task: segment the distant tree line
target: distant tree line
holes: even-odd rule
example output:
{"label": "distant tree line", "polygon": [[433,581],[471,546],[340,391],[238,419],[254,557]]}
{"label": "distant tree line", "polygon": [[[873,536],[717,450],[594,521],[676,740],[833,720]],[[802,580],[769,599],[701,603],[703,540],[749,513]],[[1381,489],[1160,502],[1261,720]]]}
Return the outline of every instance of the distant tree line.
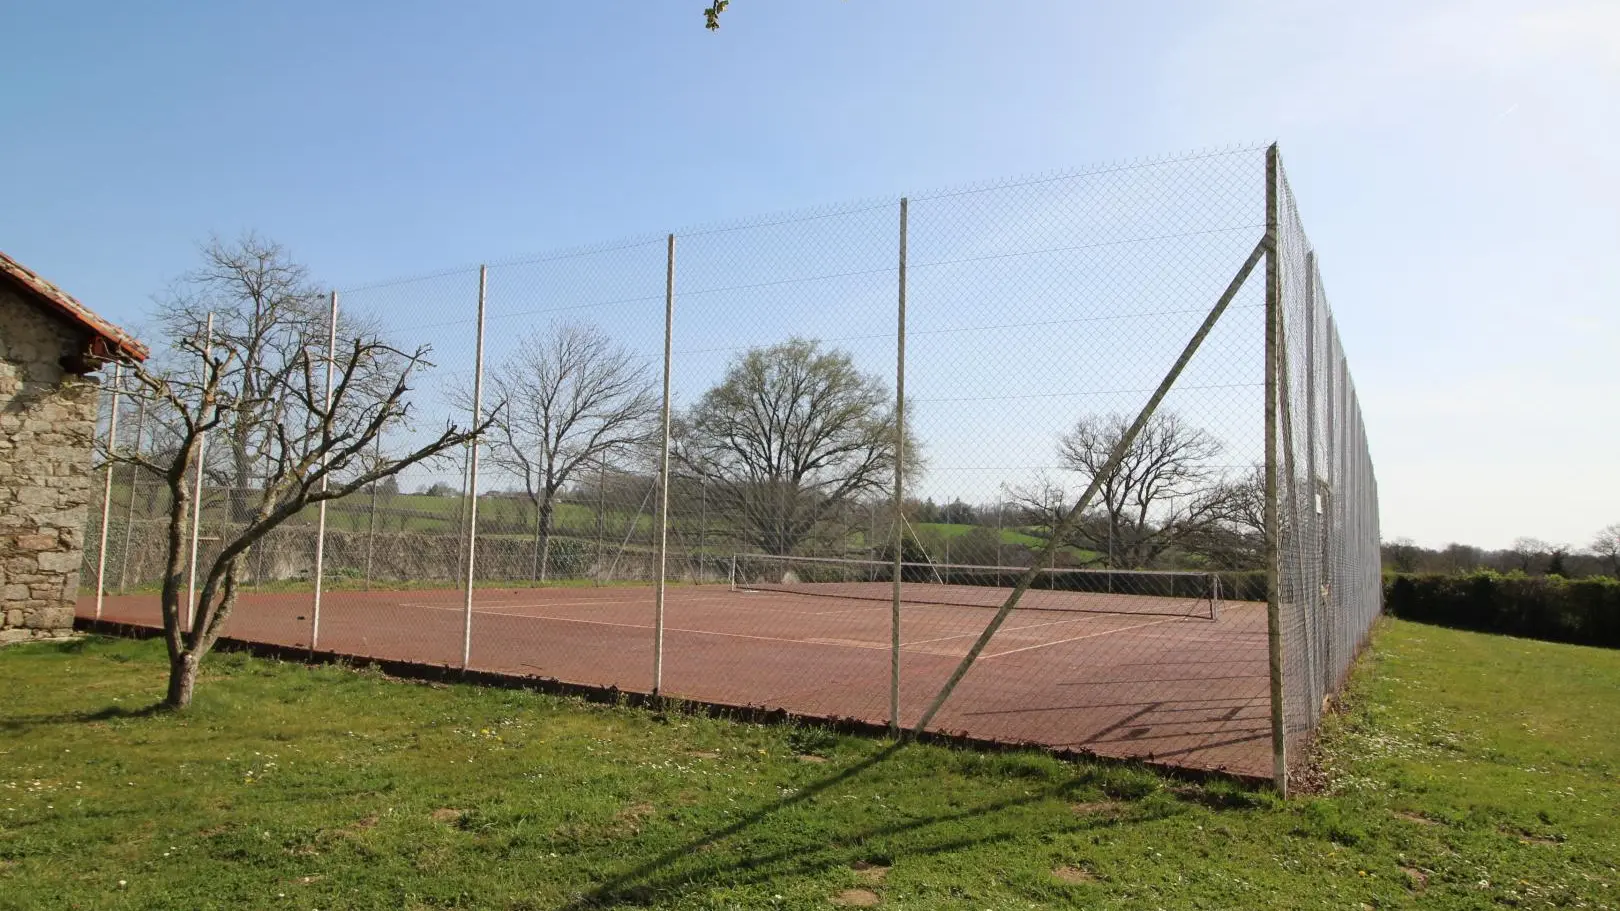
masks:
{"label": "distant tree line", "polygon": [[1386,576],[1384,597],[1385,611],[1398,618],[1455,628],[1620,649],[1620,579],[1599,575],[1576,579],[1552,575],[1501,574],[1489,571],[1451,574],[1393,574]]}
{"label": "distant tree line", "polygon": [[1509,548],[1493,550],[1457,543],[1440,548],[1426,548],[1403,536],[1382,544],[1382,566],[1385,571],[1406,574],[1463,574],[1486,570],[1502,573],[1517,573],[1532,576],[1557,576],[1571,579],[1598,576],[1620,577],[1620,523],[1614,523],[1597,532],[1590,544],[1583,548],[1564,543],[1554,543],[1531,537],[1518,537]]}

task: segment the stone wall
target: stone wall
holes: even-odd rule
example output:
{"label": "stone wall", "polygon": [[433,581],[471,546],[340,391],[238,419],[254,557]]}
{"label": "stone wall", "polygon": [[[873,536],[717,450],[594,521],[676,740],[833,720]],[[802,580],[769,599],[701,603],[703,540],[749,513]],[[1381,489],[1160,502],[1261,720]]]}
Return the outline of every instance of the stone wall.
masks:
{"label": "stone wall", "polygon": [[[328,528],[324,547],[324,573],[328,586],[352,588],[367,583],[386,588],[402,585],[454,588],[464,579],[466,539],[459,534],[354,532]],[[107,592],[154,591],[161,585],[167,540],[167,522],[162,519],[139,520],[132,526],[114,511],[110,525]],[[649,581],[657,575],[653,552],[646,545],[624,549],[610,542],[599,555],[594,541],[554,537],[548,572],[550,580],[589,579],[620,581]],[[239,581],[246,588],[313,579],[316,527],[306,524],[288,524],[274,529],[256,543],[241,563]],[[477,551],[477,578],[480,583],[531,580],[536,569],[533,538],[510,536],[480,536]],[[202,524],[198,563],[207,568],[217,556],[221,540],[234,538],[240,527]],[[88,523],[91,537],[82,568],[85,596],[93,594],[96,568],[96,515]],[[694,559],[678,551],[670,556],[670,577],[695,582]],[[721,581],[727,577],[722,559],[710,558],[703,581]]]}
{"label": "stone wall", "polygon": [[0,644],[26,639],[65,636],[71,633],[83,550],[87,503],[93,498],[92,445],[96,426],[98,382],[66,373],[57,361],[63,356],[83,349],[82,331],[23,299],[10,285],[0,283]]}

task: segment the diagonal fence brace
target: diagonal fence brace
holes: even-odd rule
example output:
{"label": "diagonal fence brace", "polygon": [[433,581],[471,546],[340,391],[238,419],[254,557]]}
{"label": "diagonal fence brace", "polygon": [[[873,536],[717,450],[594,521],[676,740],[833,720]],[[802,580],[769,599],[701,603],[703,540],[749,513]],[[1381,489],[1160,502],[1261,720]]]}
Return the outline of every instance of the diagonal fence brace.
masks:
{"label": "diagonal fence brace", "polygon": [[1054,527],[1046,546],[1031,558],[1030,566],[1023,571],[1011,593],[959,664],[911,731],[913,735],[922,733],[947,701],[963,678],[1032,584],[1040,569],[1084,513],[1104,480],[1113,472],[1182,372],[1272,244],[1272,237],[1270,233],[1261,238],[1134,421],[1116,445],[1106,464],[1092,479],[1084,493]]}

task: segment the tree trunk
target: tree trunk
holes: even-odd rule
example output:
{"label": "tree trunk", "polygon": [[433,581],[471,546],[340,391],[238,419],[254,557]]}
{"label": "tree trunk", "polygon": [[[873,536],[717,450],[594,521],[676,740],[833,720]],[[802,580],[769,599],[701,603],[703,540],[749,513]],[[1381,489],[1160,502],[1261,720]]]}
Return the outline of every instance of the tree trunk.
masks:
{"label": "tree trunk", "polygon": [[200,658],[195,652],[187,650],[171,659],[168,689],[164,704],[168,707],[176,710],[185,709],[190,705],[200,664]]}
{"label": "tree trunk", "polygon": [[603,581],[602,572],[605,554],[604,539],[606,528],[606,461],[599,463],[595,526],[595,556],[592,569],[593,584],[599,584]]}
{"label": "tree trunk", "polygon": [[538,581],[541,577],[541,540],[542,536],[541,525],[541,512],[539,506],[539,501],[531,498],[531,502],[536,508],[534,527],[534,541],[531,580]]}
{"label": "tree trunk", "polygon": [[550,547],[554,521],[554,502],[551,494],[546,494],[539,506],[537,521],[538,579],[542,582],[546,581],[548,576]]}
{"label": "tree trunk", "polygon": [[229,521],[235,524],[246,524],[252,520],[254,512],[254,504],[249,496],[252,483],[252,474],[253,462],[247,451],[248,439],[248,431],[244,426],[232,438],[233,462],[233,471],[229,489],[226,493]]}

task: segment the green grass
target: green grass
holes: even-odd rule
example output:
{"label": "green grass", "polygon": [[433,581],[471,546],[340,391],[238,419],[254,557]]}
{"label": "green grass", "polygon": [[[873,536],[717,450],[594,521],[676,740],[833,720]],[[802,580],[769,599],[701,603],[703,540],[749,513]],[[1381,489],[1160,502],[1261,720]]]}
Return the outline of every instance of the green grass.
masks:
{"label": "green grass", "polygon": [[[969,524],[951,523],[920,523],[917,527],[921,530],[931,531],[942,538],[951,539],[962,537],[978,526]],[[999,531],[1001,541],[1006,544],[1034,548],[1045,544],[1044,540],[1019,528],[1004,528]]]}
{"label": "green grass", "polygon": [[[387,532],[448,533],[459,528],[465,503],[462,497],[442,497],[417,494],[396,494],[379,500],[377,516],[378,530]],[[533,506],[528,500],[509,497],[479,496],[479,523],[487,528],[506,528],[521,536],[531,535],[535,520]],[[333,504],[328,510],[328,522],[334,529],[362,533],[370,529],[370,495],[357,494]],[[596,513],[592,507],[574,503],[557,503],[553,512],[556,528],[579,530],[596,528]],[[620,509],[608,510],[605,520],[607,527],[622,536],[628,522],[635,518],[637,532],[645,534],[652,526],[652,516]]]}
{"label": "green grass", "polygon": [[[322,585],[323,592],[389,591],[400,592],[463,590],[464,581],[451,579],[405,580],[374,579],[368,585],[364,579],[345,574],[326,577]],[[590,578],[564,578],[542,581],[523,579],[474,580],[474,591],[528,590],[533,589],[627,588],[652,590],[652,582],[645,580],[615,580],[601,581]],[[298,594],[313,593],[313,582],[306,579],[284,579],[242,585],[239,590],[244,594]],[[161,594],[161,582],[154,581],[138,586],[134,585],[108,592],[114,594]],[[671,587],[683,587],[695,584],[684,580],[672,579],[666,583]]]}
{"label": "green grass", "polygon": [[[955,523],[920,523],[917,527],[920,533],[933,535],[940,539],[948,541],[963,537],[975,528],[984,526]],[[1032,550],[1042,547],[1047,542],[1024,528],[1004,528],[999,530],[999,538],[1005,545],[1019,546]],[[1085,563],[1096,559],[1101,555],[1094,551],[1073,546],[1067,546],[1062,549],[1078,562]],[[943,561],[943,554],[933,554],[935,558]],[[1007,557],[1017,559],[1010,551]]]}
{"label": "green grass", "polygon": [[[363,579],[348,576],[326,577],[322,584],[323,592],[366,591],[428,591],[461,590],[465,583],[461,580],[374,580],[368,585]],[[490,591],[563,588],[568,589],[606,587],[613,588],[652,588],[652,582],[635,580],[613,580],[602,582],[588,578],[563,578],[544,581],[521,579],[495,580],[475,580],[473,589]],[[313,593],[313,581],[291,579],[270,581],[241,587],[243,592],[260,593]],[[670,580],[668,586],[679,586],[689,584],[678,580]],[[160,586],[155,584],[144,589],[153,592],[160,591]]]}
{"label": "green grass", "polygon": [[[465,500],[459,496],[431,496],[424,494],[400,493],[378,497],[375,531],[379,533],[454,533],[460,526]],[[522,498],[481,496],[479,500],[480,523],[487,529],[509,529],[512,536],[530,537],[535,519],[533,505]],[[365,492],[329,503],[328,524],[334,531],[365,532],[371,529],[371,496]],[[617,502],[606,512],[604,520],[610,535],[624,536],[628,523],[635,520],[637,535],[647,535],[654,524],[650,509],[637,512],[633,503],[629,509]],[[558,529],[594,530],[597,522],[595,507],[586,504],[562,502],[555,505],[554,521]],[[205,498],[205,521],[225,515],[224,495],[211,490]],[[129,500],[129,485],[120,483],[113,486],[114,521],[120,521]],[[297,524],[313,524],[315,510],[311,508],[294,519]],[[140,508],[147,519],[158,518],[142,498]]]}
{"label": "green grass", "polygon": [[1128,767],[1065,763],[1034,753],[997,754],[886,744],[807,728],[749,726],[684,714],[596,706],[534,694],[393,681],[376,674],[215,655],[188,714],[144,713],[163,681],[160,644],[106,640],[17,646],[0,653],[0,908],[496,908],[825,909],[866,889],[888,909],[1614,907],[1620,904],[1620,723],[1620,654],[1392,623],[1383,627],[1346,712],[1325,733],[1326,792],[1285,802],[1223,782],[1192,786]]}

